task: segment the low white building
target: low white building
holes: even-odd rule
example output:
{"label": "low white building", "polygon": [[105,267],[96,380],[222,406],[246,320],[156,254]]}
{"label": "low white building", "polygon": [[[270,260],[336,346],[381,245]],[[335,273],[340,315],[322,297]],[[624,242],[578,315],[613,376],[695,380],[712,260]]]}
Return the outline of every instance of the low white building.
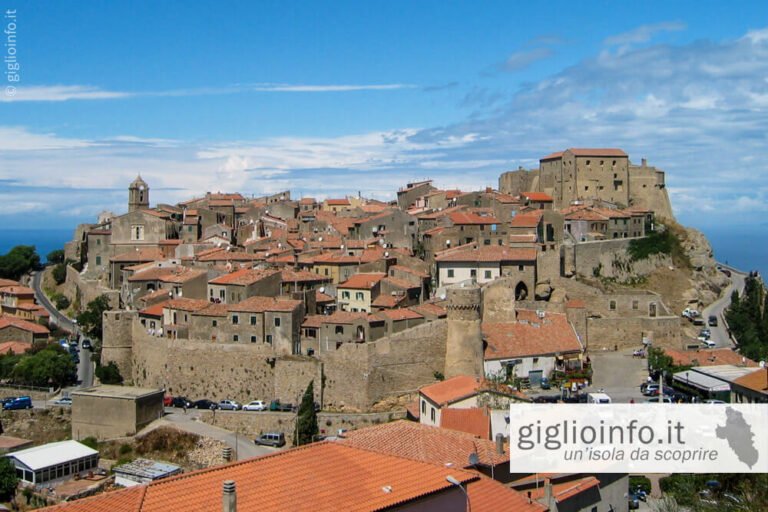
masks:
{"label": "low white building", "polygon": [[115,484],[126,487],[147,483],[182,473],[182,468],[174,465],[140,458],[126,464],[120,465],[114,469],[115,477]]}
{"label": "low white building", "polygon": [[33,485],[49,485],[59,483],[71,479],[75,475],[95,469],[98,465],[99,456],[98,451],[90,448],[83,444],[73,440],[68,440],[34,447],[11,453],[6,455],[12,462],[16,469],[17,475],[23,483]]}

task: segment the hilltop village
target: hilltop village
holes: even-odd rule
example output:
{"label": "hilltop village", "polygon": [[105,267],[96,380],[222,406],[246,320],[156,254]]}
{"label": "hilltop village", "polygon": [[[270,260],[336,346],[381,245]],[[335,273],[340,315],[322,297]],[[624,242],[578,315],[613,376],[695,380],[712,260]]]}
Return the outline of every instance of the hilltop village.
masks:
{"label": "hilltop village", "polygon": [[686,335],[677,312],[671,311],[660,294],[638,288],[607,294],[585,278],[621,280],[669,263],[667,258],[633,262],[628,252],[631,243],[674,223],[662,171],[646,164],[635,165],[621,149],[568,149],[542,158],[538,169],[507,172],[500,176],[498,188],[472,191],[438,189],[431,180],[409,182],[397,191],[397,201],[385,202],[354,196],[317,200],[311,197],[292,198],[290,191],[256,198],[234,192],[213,192],[172,205],[150,203],[150,185],[139,176],[129,185],[127,213],[101,212],[95,224],[79,225],[65,252],[70,264],[64,290],[82,305],[100,295],[108,296],[112,309],[104,314],[101,364],[115,363],[125,381],[191,397],[228,392],[243,399],[271,398],[293,402],[313,379],[318,402],[326,409],[363,412],[413,392],[437,379],[462,375],[537,383],[556,372],[583,372],[590,350],[648,344],[680,348]]}

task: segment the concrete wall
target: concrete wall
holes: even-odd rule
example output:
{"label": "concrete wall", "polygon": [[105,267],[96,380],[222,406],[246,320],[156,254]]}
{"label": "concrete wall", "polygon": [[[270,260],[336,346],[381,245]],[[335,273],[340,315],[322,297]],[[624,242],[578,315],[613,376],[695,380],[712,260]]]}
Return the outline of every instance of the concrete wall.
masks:
{"label": "concrete wall", "polygon": [[134,399],[122,397],[110,397],[95,395],[77,394],[73,397],[72,410],[72,439],[81,440],[92,435],[100,440],[123,437],[133,435],[139,430],[151,422],[162,417],[163,411],[163,394],[161,390],[153,394]]}

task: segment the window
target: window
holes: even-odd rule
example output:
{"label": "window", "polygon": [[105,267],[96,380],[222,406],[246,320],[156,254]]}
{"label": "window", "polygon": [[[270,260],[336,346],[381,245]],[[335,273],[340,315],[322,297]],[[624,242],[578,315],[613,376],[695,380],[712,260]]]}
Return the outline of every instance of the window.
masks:
{"label": "window", "polygon": [[350,297],[350,292],[348,291],[342,291],[342,299],[349,299]]}
{"label": "window", "polygon": [[281,318],[279,317],[275,317],[274,320],[274,326],[276,327],[280,327],[281,325]]}
{"label": "window", "polygon": [[213,320],[212,323],[212,327],[217,327],[218,325],[218,324],[217,320]]}
{"label": "window", "polygon": [[222,288],[219,292],[219,296],[223,301],[225,298],[225,290],[223,289]]}
{"label": "window", "polygon": [[356,300],[364,300],[364,293],[362,292],[356,292],[355,294]]}
{"label": "window", "polygon": [[272,343],[272,335],[267,335],[266,338],[266,342],[270,344]]}
{"label": "window", "polygon": [[491,244],[491,240],[489,239],[485,239],[484,241],[484,245],[489,246]]}
{"label": "window", "polygon": [[586,165],[590,165],[591,160],[590,162],[590,160],[586,160]]}
{"label": "window", "polygon": [[250,338],[251,343],[255,343],[257,341],[257,337],[253,335]]}
{"label": "window", "polygon": [[435,421],[436,412],[434,407],[432,407],[431,409],[430,418],[431,416],[431,421]]}
{"label": "window", "polygon": [[131,241],[144,241],[144,225],[131,225]]}
{"label": "window", "polygon": [[447,277],[452,278],[454,277],[454,269],[448,269],[447,272]]}
{"label": "window", "polygon": [[490,270],[486,270],[484,273],[485,280],[486,279],[491,279],[491,275],[492,273]]}
{"label": "window", "polygon": [[637,300],[633,300],[632,303],[632,309],[634,310],[638,310],[639,308],[639,301]]}
{"label": "window", "polygon": [[336,326],[335,327],[335,334],[343,334],[344,330],[343,331],[343,326],[338,325]]}
{"label": "window", "polygon": [[519,271],[524,271],[524,265],[519,265],[518,268]]}
{"label": "window", "polygon": [[470,272],[470,277],[476,277],[477,273],[477,270],[475,269],[471,269]]}
{"label": "window", "polygon": [[609,308],[611,311],[615,311],[617,306],[615,300],[611,300],[609,303]]}
{"label": "window", "polygon": [[497,229],[497,225],[496,224],[492,224],[491,226],[491,230],[494,231],[498,230]]}
{"label": "window", "polygon": [[236,333],[234,336],[233,334],[233,340],[234,342],[238,342],[239,341],[239,337]]}
{"label": "window", "polygon": [[257,325],[257,316],[253,315],[251,316],[250,317],[250,325],[254,326]]}
{"label": "window", "polygon": [[101,258],[100,256],[96,256],[96,265],[101,265]]}
{"label": "window", "polygon": [[101,245],[101,240],[102,239],[98,238],[96,240],[96,245]]}
{"label": "window", "polygon": [[232,319],[232,323],[235,325],[237,325],[239,322],[239,316],[237,315],[233,315]]}
{"label": "window", "polygon": [[426,414],[426,401],[423,400],[422,403],[421,410],[422,414]]}
{"label": "window", "polygon": [[329,271],[328,268],[325,268],[324,271],[324,275],[327,276],[329,275]]}

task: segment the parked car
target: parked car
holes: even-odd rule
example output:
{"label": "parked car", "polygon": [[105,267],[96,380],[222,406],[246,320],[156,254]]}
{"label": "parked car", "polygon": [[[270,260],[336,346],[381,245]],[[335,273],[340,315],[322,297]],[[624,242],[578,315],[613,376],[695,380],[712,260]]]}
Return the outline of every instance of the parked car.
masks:
{"label": "parked car", "polygon": [[703,402],[706,404],[724,404],[727,403],[721,400],[714,399],[710,399]]}
{"label": "parked car", "polygon": [[266,403],[260,400],[256,400],[250,402],[242,407],[242,410],[247,411],[265,411],[268,407]]}
{"label": "parked car", "polygon": [[82,348],[85,349],[92,349],[92,343],[91,339],[87,338],[84,338],[82,341]]}
{"label": "parked car", "polygon": [[690,320],[692,320],[700,316],[700,313],[696,310],[692,308],[687,308],[682,312],[682,316],[687,318]]}
{"label": "parked car", "polygon": [[711,337],[711,331],[709,328],[705,327],[704,327],[700,329],[699,336],[702,336],[708,339]]}
{"label": "parked car", "polygon": [[208,399],[201,399],[196,401],[191,404],[191,408],[200,409],[215,409],[218,407],[216,402]]}
{"label": "parked car", "polygon": [[72,398],[70,397],[63,397],[59,399],[54,401],[55,406],[56,405],[66,405],[71,406],[72,404]]}
{"label": "parked car", "polygon": [[551,389],[551,385],[549,379],[545,377],[541,378],[540,387],[543,390],[547,390]]}
{"label": "parked car", "polygon": [[711,326],[717,326],[718,324],[718,320],[716,316],[714,315],[710,315],[708,318],[708,325]]}
{"label": "parked car", "polygon": [[283,432],[267,432],[261,435],[254,439],[254,443],[258,445],[265,445],[270,446],[281,447],[285,445],[285,438]]}
{"label": "parked car", "polygon": [[727,277],[731,277],[731,272],[727,269],[723,269],[725,268],[721,269],[721,272],[725,274]]}
{"label": "parked car", "polygon": [[289,412],[293,410],[293,405],[289,403],[287,404],[281,403],[279,399],[271,401],[269,408],[270,411],[285,411]]}
{"label": "parked car", "polygon": [[186,407],[187,408],[191,407],[191,401],[190,401],[185,397],[174,397],[171,402],[171,406],[174,407],[182,408]]}
{"label": "parked car", "polygon": [[716,343],[711,340],[703,340],[700,338],[699,340],[702,347],[705,348],[712,349],[716,348]]}
{"label": "parked car", "polygon": [[560,395],[553,395],[549,396],[545,395],[540,395],[542,396],[538,396],[533,399],[534,403],[557,403],[560,401],[561,397]]}
{"label": "parked car", "polygon": [[643,392],[644,396],[652,396],[659,393],[658,392],[659,388],[658,384],[648,384],[645,388]]}
{"label": "parked car", "polygon": [[[657,396],[645,400],[645,403],[659,403],[659,397]],[[662,399],[662,403],[673,403],[673,399],[668,396],[664,396]]]}
{"label": "parked car", "polygon": [[28,409],[32,409],[33,407],[31,399],[28,395],[23,397],[18,397],[9,402],[3,402],[3,410]]}
{"label": "parked car", "polygon": [[6,403],[10,403],[14,401],[17,397],[6,397],[2,399],[2,401],[3,407]]}
{"label": "parked car", "polygon": [[701,326],[705,325],[705,323],[704,319],[699,316],[693,319],[693,325],[697,326]]}
{"label": "parked car", "polygon": [[165,395],[163,401],[163,406],[168,407],[172,405],[173,397]]}
{"label": "parked car", "polygon": [[222,410],[241,410],[241,405],[237,401],[233,400],[223,399],[217,405],[218,408]]}
{"label": "parked car", "polygon": [[630,510],[634,510],[639,509],[640,505],[638,497],[633,493],[628,494],[628,509]]}

